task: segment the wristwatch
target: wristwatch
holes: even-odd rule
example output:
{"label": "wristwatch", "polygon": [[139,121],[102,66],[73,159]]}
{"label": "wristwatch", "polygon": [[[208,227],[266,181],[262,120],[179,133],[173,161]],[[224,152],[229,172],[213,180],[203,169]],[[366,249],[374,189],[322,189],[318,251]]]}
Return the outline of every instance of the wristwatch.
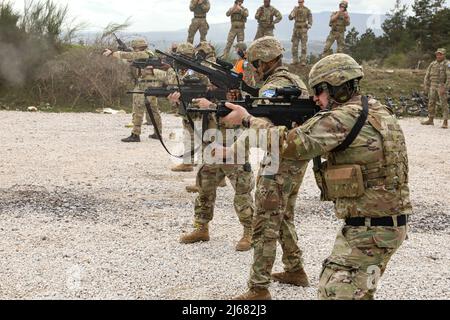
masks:
{"label": "wristwatch", "polygon": [[251,120],[252,116],[250,115],[245,117],[244,117],[242,121],[242,126],[245,128],[250,128],[251,124]]}

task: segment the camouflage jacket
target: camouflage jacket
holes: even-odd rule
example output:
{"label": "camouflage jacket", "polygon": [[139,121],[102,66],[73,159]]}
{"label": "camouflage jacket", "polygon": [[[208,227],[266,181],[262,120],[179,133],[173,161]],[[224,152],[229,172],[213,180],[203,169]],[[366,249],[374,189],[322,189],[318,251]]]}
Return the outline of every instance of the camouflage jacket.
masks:
{"label": "camouflage jacket", "polygon": [[227,17],[231,17],[231,22],[233,27],[245,27],[245,24],[249,15],[249,13],[248,9],[242,6],[240,10],[236,12],[234,12],[234,6],[228,10],[226,14]]}
{"label": "camouflage jacket", "polygon": [[[364,175],[365,193],[359,198],[340,198],[335,203],[337,218],[344,219],[350,217],[377,217],[392,216],[412,213],[408,184],[409,174],[408,158],[404,134],[397,120],[388,108],[372,98],[369,102],[369,119],[359,135],[349,148],[342,152],[332,152],[344,141],[354,125],[362,110],[361,96],[357,96],[348,102],[329,111],[321,112],[302,126],[290,131],[283,127],[278,127],[276,133],[280,136],[281,153],[282,157],[289,159],[309,160],[320,156],[326,158],[331,165],[360,165]],[[263,124],[261,119],[251,118],[251,127],[259,128]]]}
{"label": "camouflage jacket", "polygon": [[438,87],[443,85],[449,88],[450,61],[445,60],[441,62],[435,61],[431,63],[427,70],[425,78],[424,83],[425,88]]}
{"label": "camouflage jacket", "polygon": [[[156,55],[152,51],[148,50],[143,51],[138,51],[130,52],[118,51],[113,53],[113,57],[118,59],[126,63],[130,63],[135,60],[144,59],[148,59],[149,57],[153,57]],[[136,68],[130,67],[131,69],[132,77],[135,79],[136,85],[148,80],[154,80],[154,74],[150,72],[146,72],[145,70],[140,70]],[[137,86],[141,89],[141,84]]]}
{"label": "camouflage jacket", "polygon": [[310,29],[313,24],[313,17],[311,12],[309,8],[297,6],[293,10],[289,16],[290,21],[291,20],[295,20],[295,29]]}
{"label": "camouflage jacket", "polygon": [[[346,31],[346,27],[350,25],[350,16],[348,20],[345,18],[344,14],[338,11],[333,13],[332,14],[330,20],[330,28],[331,26],[333,32],[344,32]],[[339,13],[339,17],[334,21],[333,22],[332,18]]]}
{"label": "camouflage jacket", "polygon": [[209,0],[203,0],[203,2],[202,4],[198,4],[198,0],[191,0],[190,5],[190,10],[195,13],[194,14],[195,18],[206,18],[206,14],[210,11],[210,4]]}
{"label": "camouflage jacket", "polygon": [[282,15],[279,10],[278,10],[272,6],[270,6],[266,8],[265,6],[261,6],[257,11],[255,18],[258,22],[260,26],[267,28],[274,28],[274,25],[278,23],[282,20]]}

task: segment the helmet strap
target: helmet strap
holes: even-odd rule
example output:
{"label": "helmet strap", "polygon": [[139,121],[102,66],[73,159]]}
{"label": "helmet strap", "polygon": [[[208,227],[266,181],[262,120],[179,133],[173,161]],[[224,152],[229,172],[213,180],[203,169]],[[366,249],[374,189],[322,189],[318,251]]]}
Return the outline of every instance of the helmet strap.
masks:
{"label": "helmet strap", "polygon": [[328,86],[328,90],[330,95],[330,100],[333,100],[334,103],[339,104],[343,104],[347,102],[357,94],[360,90],[359,80],[357,79],[350,81],[345,83],[340,86],[335,87],[331,86]]}

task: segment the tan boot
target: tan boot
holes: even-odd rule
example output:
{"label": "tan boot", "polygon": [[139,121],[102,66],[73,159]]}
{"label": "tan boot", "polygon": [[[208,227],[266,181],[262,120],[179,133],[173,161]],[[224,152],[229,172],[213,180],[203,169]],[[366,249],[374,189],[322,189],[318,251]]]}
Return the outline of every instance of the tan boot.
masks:
{"label": "tan boot", "polygon": [[448,129],[448,120],[444,120],[442,126],[443,129]]}
{"label": "tan boot", "polygon": [[188,234],[183,235],[180,239],[180,242],[184,244],[191,244],[199,242],[206,242],[210,240],[209,232],[209,228],[207,224],[203,224],[201,225],[197,225],[194,230],[194,231]]}
{"label": "tan boot", "polygon": [[273,281],[285,284],[289,284],[300,287],[308,287],[310,286],[308,278],[304,270],[305,269],[301,269],[295,272],[287,272],[272,274],[272,279]]}
{"label": "tan boot", "polygon": [[239,301],[263,301],[272,300],[272,298],[269,290],[265,288],[253,288],[241,295],[233,298],[232,300]]}
{"label": "tan boot", "polygon": [[244,234],[242,238],[238,243],[236,247],[236,251],[241,252],[243,252],[250,251],[252,247],[252,233],[253,233],[251,229],[245,229],[244,232]]}
{"label": "tan boot", "polygon": [[432,125],[433,127],[434,123],[434,118],[431,117],[427,120],[420,123],[423,125]]}
{"label": "tan boot", "polygon": [[195,185],[190,185],[192,186],[187,186],[186,189],[187,192],[190,193],[199,193],[199,187]]}
{"label": "tan boot", "polygon": [[194,169],[193,165],[189,164],[181,164],[179,165],[172,168],[171,167],[171,171],[176,172],[192,172]]}

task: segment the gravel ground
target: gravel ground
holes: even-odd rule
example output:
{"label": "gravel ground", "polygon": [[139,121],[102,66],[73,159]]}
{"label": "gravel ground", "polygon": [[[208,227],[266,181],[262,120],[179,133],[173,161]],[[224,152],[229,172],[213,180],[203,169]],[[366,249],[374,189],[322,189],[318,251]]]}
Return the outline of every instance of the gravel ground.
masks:
{"label": "gravel ground", "polygon": [[[216,216],[212,226],[212,239],[209,243],[187,246],[178,243],[179,234],[190,229],[193,213],[193,195],[185,194],[184,187],[194,181],[193,173],[175,174],[168,170],[172,162],[157,141],[144,140],[141,144],[126,145],[119,141],[130,133],[124,126],[130,119],[129,115],[59,114],[0,112],[0,230],[1,234],[0,257],[0,299],[225,299],[244,291],[251,261],[251,253],[235,253],[234,247],[242,232],[230,200],[234,196],[230,186],[219,191]],[[420,127],[418,119],[401,120],[408,140],[411,166],[411,187],[415,211],[409,239],[395,256],[379,288],[377,299],[450,299],[450,138],[450,133],[437,128]],[[318,202],[318,192],[309,171],[298,204],[297,224],[302,246],[305,250],[306,269],[314,286],[305,290],[274,283],[271,290],[275,299],[315,299],[321,264],[331,250],[340,222],[333,217],[331,205]],[[180,120],[171,116],[164,116],[166,135],[180,127]],[[274,270],[283,270],[279,256]]]}

